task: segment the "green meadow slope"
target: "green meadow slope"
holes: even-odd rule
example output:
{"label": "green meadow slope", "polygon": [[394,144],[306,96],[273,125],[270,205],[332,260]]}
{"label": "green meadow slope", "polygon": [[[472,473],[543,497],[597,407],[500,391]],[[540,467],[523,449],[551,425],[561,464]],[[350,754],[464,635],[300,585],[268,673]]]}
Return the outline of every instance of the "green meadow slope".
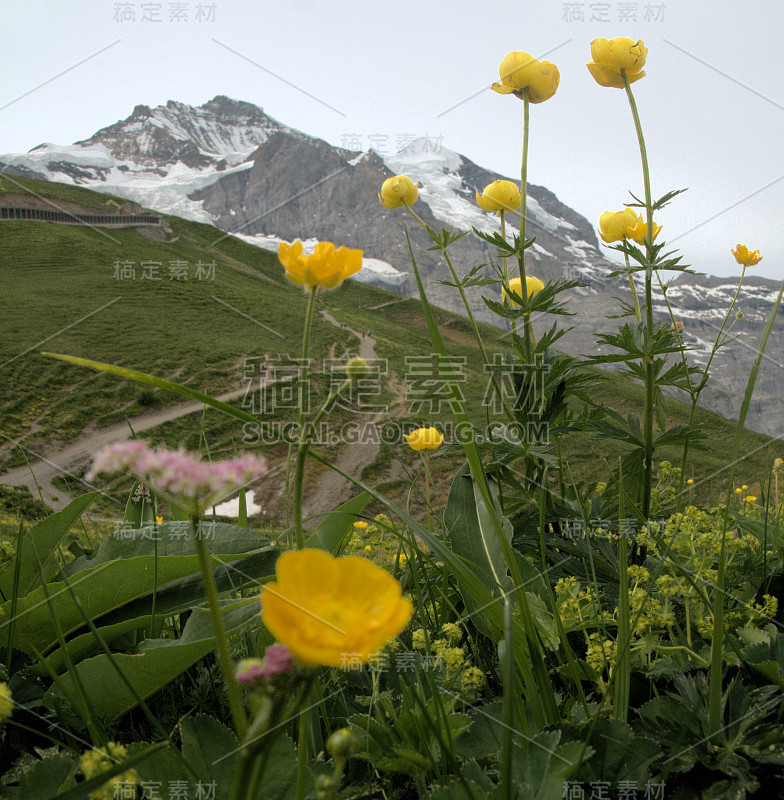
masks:
{"label": "green meadow slope", "polygon": [[[42,222],[0,222],[0,283],[4,305],[0,325],[0,470],[6,470],[86,434],[154,409],[184,402],[176,395],[44,357],[41,351],[64,353],[141,370],[214,395],[247,386],[246,359],[299,357],[307,296],[287,280],[275,256],[205,225],[167,216],[171,241],[156,241],[133,229],[89,228]],[[427,356],[431,348],[420,304],[351,280],[318,298],[318,311],[327,310],[345,329],[315,314],[310,355],[317,360],[357,353],[361,341],[352,331],[371,331],[377,356],[388,361],[388,371],[372,402],[390,409],[388,416],[428,424],[450,419],[446,403],[440,412],[409,414],[402,403],[408,356]],[[247,448],[241,423],[210,409],[162,424],[144,433],[150,441],[208,451],[214,457]],[[409,472],[419,469],[419,458],[404,444],[388,442],[370,446],[361,455],[356,472],[402,501],[408,499]],[[694,451],[688,474],[701,482],[699,494],[719,501],[735,424],[709,412],[700,412],[709,437],[704,451]],[[488,383],[467,320],[437,309],[437,316],[450,354],[464,359],[464,392],[477,425],[483,421],[482,402]],[[0,200],[28,192],[41,199],[104,210],[108,196],[76,187],[0,176]],[[564,455],[575,475],[601,481],[621,450],[581,433],[565,443]],[[781,455],[770,438],[747,430],[740,450],[746,458],[737,475],[744,483],[758,487],[774,457]],[[595,391],[595,400],[623,412],[642,412],[642,389],[619,375],[608,375]],[[285,444],[268,444],[264,449],[272,464],[278,466],[278,490],[260,493],[273,518],[283,514],[282,468],[286,455]],[[457,455],[432,459],[435,482],[443,493],[457,464]],[[481,330],[490,353],[506,348],[503,330],[482,325]],[[326,470],[313,462],[308,474],[308,489],[316,499]],[[349,403],[331,413],[335,424],[357,419],[357,408]],[[351,445],[337,442],[319,449],[340,464]],[[686,421],[687,405],[670,400],[670,424]],[[282,402],[266,419],[282,421],[293,416],[291,403]],[[313,404],[328,389],[325,377],[315,376]],[[659,456],[679,463],[679,451],[665,448]],[[106,486],[120,497],[128,482]],[[78,494],[77,481],[61,488]],[[156,272],[160,280],[141,277]],[[422,500],[412,495],[413,506]]]}

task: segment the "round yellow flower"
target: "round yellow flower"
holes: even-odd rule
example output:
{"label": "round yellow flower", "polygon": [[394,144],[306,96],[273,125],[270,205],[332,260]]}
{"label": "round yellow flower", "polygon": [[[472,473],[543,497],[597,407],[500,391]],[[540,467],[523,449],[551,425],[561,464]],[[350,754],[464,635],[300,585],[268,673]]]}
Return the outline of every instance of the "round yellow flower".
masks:
{"label": "round yellow flower", "polygon": [[784,467],[784,459],[780,458],[776,458],[773,463],[774,470],[775,469],[779,469],[783,467]]}
{"label": "round yellow flower", "polygon": [[735,491],[736,494],[740,494],[742,493],[742,489],[740,488],[736,488]]}
{"label": "round yellow flower", "polygon": [[744,499],[746,503],[751,503],[756,502],[757,499],[756,496],[751,495],[747,495]]}
{"label": "round yellow flower", "polygon": [[637,213],[632,209],[626,208],[618,212],[605,212],[600,216],[599,227],[600,236],[605,243],[611,243],[625,239],[627,235],[626,230],[629,226],[633,226],[637,218]]}
{"label": "round yellow flower", "polygon": [[358,520],[353,523],[354,528],[355,528],[359,530],[363,530],[367,528],[368,527],[368,523],[362,520]]}
{"label": "round yellow flower", "polygon": [[496,180],[485,187],[482,193],[476,192],[476,201],[483,210],[498,213],[502,211],[514,211],[520,207],[521,201],[520,189],[514,182],[506,180]]}
{"label": "round yellow flower", "polygon": [[305,285],[310,292],[316,287],[333,288],[362,268],[363,251],[341,247],[337,250],[331,242],[320,242],[316,244],[313,255],[303,256],[303,246],[301,241],[297,240],[293,244],[281,243],[279,247],[279,260],[286,270],[286,278],[299,285]]}
{"label": "round yellow flower", "polygon": [[[639,244],[644,244],[647,233],[647,222],[644,221],[642,215],[637,214],[635,221],[626,228],[626,236]],[[653,240],[657,237],[663,226],[657,225],[654,221]]]}
{"label": "round yellow flower", "polygon": [[[534,294],[542,290],[545,285],[542,280],[534,276],[526,276],[526,281],[527,293],[529,298]],[[515,294],[522,296],[522,284],[520,278],[514,278],[509,281],[509,289]],[[504,289],[503,294],[503,299],[517,302]]]}
{"label": "round yellow flower", "polygon": [[404,175],[398,175],[385,180],[382,185],[381,192],[378,197],[382,205],[388,209],[393,209],[401,207],[405,205],[410,206],[417,202],[418,198],[418,187],[411,179]]}
{"label": "round yellow flower", "polygon": [[436,449],[443,443],[444,437],[436,428],[431,426],[427,428],[422,427],[414,430],[411,434],[404,434],[404,437],[411,448],[415,450],[430,449]]}
{"label": "round yellow flower", "polygon": [[366,545],[364,549],[367,552],[371,552],[372,549],[371,545]]}
{"label": "round yellow flower", "polygon": [[762,260],[759,250],[749,251],[745,245],[738,244],[737,249],[731,251],[738,263],[745,266],[752,266],[758,263]]}
{"label": "round yellow flower", "polygon": [[587,66],[592,76],[602,87],[625,88],[621,70],[623,70],[630,84],[644,77],[646,73],[642,70],[646,61],[648,50],[644,45],[642,40],[637,41],[624,37],[620,37],[609,40],[601,38],[594,39],[591,43],[591,51],[592,61]]}
{"label": "round yellow flower", "polygon": [[276,564],[276,580],[263,586],[261,598],[263,623],[277,639],[287,645],[296,659],[303,664],[342,667],[349,661],[353,664],[366,662],[390,640],[401,632],[412,616],[413,608],[411,601],[403,596],[400,585],[388,572],[365,558],[354,556],[335,558],[325,551],[313,549],[283,552]]}
{"label": "round yellow flower", "polygon": [[513,94],[522,99],[524,89],[528,89],[528,98],[531,103],[540,103],[545,101],[555,94],[559,84],[560,76],[558,68],[552,63],[545,61],[539,61],[526,52],[511,52],[504,57],[499,68],[501,83],[493,83],[491,87],[494,91],[503,94]]}
{"label": "round yellow flower", "polygon": [[694,480],[690,478],[691,479],[687,479],[686,483],[688,484],[686,485],[692,485],[694,484]]}
{"label": "round yellow flower", "polygon": [[742,485],[741,489],[744,491],[748,490],[748,485],[744,485],[746,484]]}

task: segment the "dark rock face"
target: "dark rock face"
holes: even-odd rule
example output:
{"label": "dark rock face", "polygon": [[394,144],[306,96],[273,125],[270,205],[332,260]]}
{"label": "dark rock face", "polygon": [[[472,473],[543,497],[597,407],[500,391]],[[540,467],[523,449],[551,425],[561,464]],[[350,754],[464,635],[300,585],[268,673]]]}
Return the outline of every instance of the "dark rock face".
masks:
{"label": "dark rock face", "polygon": [[[500,230],[497,218],[478,209],[474,194],[501,176],[459,155],[418,139],[394,157],[348,151],[284,126],[251,104],[219,96],[197,108],[173,101],[154,109],[139,104],[128,118],[103,129],[76,145],[104,145],[118,162],[116,170],[166,178],[171,167],[188,166],[199,181],[178,188],[182,198],[199,201],[219,229],[246,235],[262,234],[287,239],[320,239],[363,250],[366,257],[385,261],[410,278],[392,285],[374,277],[372,282],[410,297],[417,294],[405,233],[409,233],[419,269],[431,303],[464,314],[458,290],[438,282],[453,279],[440,253],[426,249],[433,243],[404,209],[386,210],[376,198],[384,179],[401,172],[420,182],[419,216],[432,228],[470,232],[448,250],[459,278],[477,264],[484,265],[484,274],[493,278],[500,267],[495,249],[469,231],[473,226],[485,231]],[[552,191],[529,184],[526,235],[537,239],[525,258],[527,273],[547,281],[566,277],[581,280],[586,284],[563,295],[573,316],[559,318],[560,324],[574,327],[557,345],[570,354],[596,354],[595,335],[615,330],[620,322],[606,317],[619,312],[618,299],[632,302],[627,278],[609,276],[619,255],[599,245],[593,223],[559,201]],[[737,417],[752,361],[779,286],[773,282],[749,277],[739,297],[737,309],[745,314],[732,328],[732,341],[720,349],[711,366],[712,377],[700,403],[729,417]],[[704,365],[738,281],[677,273],[667,293],[677,319],[684,322],[684,335],[694,364]],[[784,314],[778,321],[758,380],[747,425],[774,436],[784,436]],[[107,166],[58,162],[49,163],[50,177],[123,193]],[[482,322],[505,324],[486,307],[481,295],[496,299],[501,294],[498,284],[466,289],[474,312]],[[0,172],[45,178],[16,159],[16,166],[0,165]],[[660,290],[654,298],[656,316],[670,320]],[[516,234],[520,216],[508,214],[507,235]],[[555,319],[533,320],[538,333],[550,328]],[[150,189],[150,205],[155,208],[155,189]]]}

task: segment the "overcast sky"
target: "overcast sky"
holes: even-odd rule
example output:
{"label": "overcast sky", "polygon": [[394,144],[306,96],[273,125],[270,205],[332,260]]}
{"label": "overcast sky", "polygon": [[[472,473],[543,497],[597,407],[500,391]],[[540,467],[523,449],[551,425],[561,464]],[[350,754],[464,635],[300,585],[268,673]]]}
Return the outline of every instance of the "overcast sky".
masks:
{"label": "overcast sky", "polygon": [[3,7],[0,100],[0,153],[24,152],[42,142],[71,143],[129,115],[136,104],[159,105],[170,99],[198,105],[220,94],[255,103],[277,120],[337,145],[395,151],[401,141],[424,135],[482,165],[512,177],[519,176],[522,102],[489,91],[504,54],[521,49],[559,66],[562,84],[553,99],[531,107],[529,181],[545,186],[595,224],[602,210],[621,210],[630,190],[642,194],[641,167],[630,112],[623,91],[598,87],[586,69],[592,38],[623,36],[643,39],[649,51],[645,78],[633,85],[647,138],[654,196],[678,187],[690,189],[661,214],[664,234],[695,268],[721,276],[739,272],[729,251],[738,241],[760,250],[765,258],[752,272],[771,278],[784,279],[784,247],[781,220],[784,209],[784,91],[781,79],[784,72],[784,3],[774,0],[741,3],[728,0],[595,1],[523,0],[490,3],[484,12],[478,2],[311,0],[199,0],[119,3],[112,0],[28,0]]}

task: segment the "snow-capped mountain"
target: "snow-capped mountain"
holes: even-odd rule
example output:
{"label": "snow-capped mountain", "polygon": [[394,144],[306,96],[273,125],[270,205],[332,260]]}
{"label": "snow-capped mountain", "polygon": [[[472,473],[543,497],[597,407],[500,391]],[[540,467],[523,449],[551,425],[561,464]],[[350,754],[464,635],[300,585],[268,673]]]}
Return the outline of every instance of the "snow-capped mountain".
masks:
{"label": "snow-capped mountain", "polygon": [[[376,195],[384,179],[393,174],[406,174],[421,185],[417,213],[433,228],[499,230],[499,219],[476,206],[475,192],[501,176],[428,139],[417,139],[394,156],[348,151],[279,123],[255,105],[219,96],[197,108],[173,101],[153,109],[139,104],[130,116],[73,145],[42,144],[27,153],[0,156],[0,171],[79,185],[125,197],[153,210],[215,225],[261,247],[275,248],[279,241],[300,238],[308,244],[323,239],[364,250],[366,260],[358,277],[409,296],[415,292],[404,228],[408,229],[431,302],[462,313],[458,292],[437,282],[451,277],[439,254],[426,249],[433,244],[403,210],[388,211],[379,204]],[[528,186],[526,233],[537,240],[528,253],[529,271],[545,280],[566,276],[584,280],[586,287],[574,290],[570,306],[576,328],[558,344],[571,353],[591,352],[594,333],[612,330],[618,323],[605,317],[618,311],[617,297],[630,301],[629,283],[620,278],[608,279],[614,253],[600,247],[593,225],[542,186]],[[731,417],[738,412],[751,360],[778,288],[771,280],[747,279],[737,307],[745,313],[732,330],[738,339],[720,350],[713,364],[714,382],[704,395],[707,405]],[[691,359],[704,364],[738,281],[680,274],[667,293],[677,319],[684,322],[686,340],[693,348]],[[761,374],[750,416],[751,426],[776,436],[784,436],[784,373],[779,354]],[[495,250],[471,234],[457,241],[449,250],[460,276],[477,263],[491,276]],[[477,318],[498,324],[480,297],[498,291],[497,286],[468,289]],[[655,310],[669,317],[660,292]],[[512,214],[506,232],[518,233]],[[776,350],[781,354],[783,332],[779,329]],[[540,319],[536,324],[549,327],[553,321]]]}

